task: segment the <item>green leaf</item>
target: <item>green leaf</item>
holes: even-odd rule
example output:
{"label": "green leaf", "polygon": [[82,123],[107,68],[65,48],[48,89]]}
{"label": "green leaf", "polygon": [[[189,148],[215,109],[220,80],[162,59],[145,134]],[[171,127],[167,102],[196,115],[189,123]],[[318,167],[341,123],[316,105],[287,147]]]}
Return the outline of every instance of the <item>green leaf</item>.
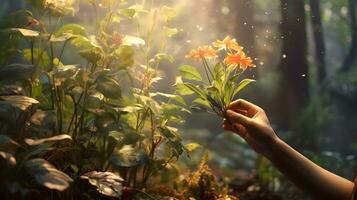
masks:
{"label": "green leaf", "polygon": [[67,189],[72,181],[73,181],[68,175],[62,172],[57,169],[47,161],[43,159],[39,158],[35,159],[34,159],[26,161],[24,165],[26,170],[30,176],[32,176],[37,184],[39,184],[53,190],[63,191]]}
{"label": "green leaf", "polygon": [[167,6],[164,6],[161,8],[161,12],[163,16],[166,21],[170,21],[171,20],[177,16],[177,11],[176,13],[175,9],[172,8]]}
{"label": "green leaf", "polygon": [[132,67],[134,63],[134,56],[135,52],[132,46],[123,45],[114,51],[114,53],[115,57],[119,60],[120,64],[119,63],[119,67],[125,68]]}
{"label": "green leaf", "polygon": [[40,145],[41,144],[51,142],[55,142],[65,140],[72,140],[71,136],[70,136],[66,134],[62,134],[60,135],[59,135],[47,138],[37,139],[36,140],[28,138],[24,139],[25,143],[29,145],[30,146]]}
{"label": "green leaf", "polygon": [[165,127],[159,127],[159,128],[161,135],[165,137],[166,139],[171,140],[175,140],[180,138],[177,136],[179,136],[176,131],[177,131],[176,129],[168,126],[163,126]]}
{"label": "green leaf", "polygon": [[186,151],[190,152],[194,151],[200,147],[201,147],[201,145],[197,143],[191,143],[184,145],[185,147]]}
{"label": "green leaf", "polygon": [[195,93],[186,86],[184,84],[182,80],[182,77],[181,76],[177,76],[176,79],[176,83],[175,81],[174,87],[176,88],[176,92],[181,95],[185,96],[186,95],[190,95]]}
{"label": "green leaf", "polygon": [[119,83],[115,80],[111,78],[104,76],[99,76],[96,81],[97,83],[96,87],[97,91],[101,92],[105,97],[110,98],[116,99],[121,97],[121,89]]}
{"label": "green leaf", "polygon": [[173,63],[175,59],[174,58],[172,55],[170,55],[163,53],[159,53],[155,55],[155,59],[159,61],[166,60],[170,62],[171,63]]}
{"label": "green leaf", "polygon": [[243,89],[248,85],[253,82],[257,82],[255,80],[251,79],[245,79],[243,80],[239,83],[237,88],[233,91],[232,97],[234,97]]}
{"label": "green leaf", "polygon": [[11,29],[7,29],[11,32],[17,32],[21,34],[22,36],[27,37],[37,37],[39,36],[39,32],[37,31],[32,30],[28,29],[18,28],[9,28]]}
{"label": "green leaf", "polygon": [[175,35],[179,32],[177,28],[170,28],[165,26],[164,28],[163,26],[163,30],[166,36],[170,38],[171,37]]}
{"label": "green leaf", "polygon": [[206,108],[211,108],[210,102],[208,100],[200,98],[197,98],[193,100],[192,103],[197,104],[201,106],[208,107]]}
{"label": "green leaf", "polygon": [[103,56],[101,51],[97,48],[90,48],[92,49],[88,49],[82,50],[80,51],[80,55],[84,58],[91,63],[96,64]]}
{"label": "green leaf", "polygon": [[120,167],[136,167],[144,165],[148,163],[149,162],[149,158],[144,151],[137,149],[136,149],[130,145],[124,145],[119,151],[112,154],[109,159],[113,166]]}
{"label": "green leaf", "polygon": [[114,131],[110,131],[109,134],[110,138],[111,137],[121,144],[127,145],[136,143],[138,141],[142,139],[142,136],[139,134],[133,131],[124,130],[127,132]]}
{"label": "green leaf", "polygon": [[39,102],[35,99],[25,96],[19,96],[15,95],[17,96],[0,96],[0,104],[10,105],[24,111],[28,108],[34,104],[38,104]]}
{"label": "green leaf", "polygon": [[68,78],[74,76],[79,69],[77,65],[62,65],[64,66],[59,66],[55,67],[55,69],[53,71],[53,75],[57,78]]}
{"label": "green leaf", "polygon": [[223,67],[223,66],[220,62],[218,63],[214,66],[213,73],[214,82],[215,81],[221,83],[222,83],[225,75]]}
{"label": "green leaf", "polygon": [[55,34],[56,37],[61,36],[66,34],[79,35],[85,36],[86,34],[86,29],[82,26],[78,24],[66,24],[60,28]]}
{"label": "green leaf", "polygon": [[123,188],[122,182],[124,181],[120,176],[111,172],[103,172],[91,171],[80,176],[80,178],[85,179],[87,179],[90,184],[96,187],[98,192],[104,195],[112,197],[119,198],[122,196],[122,192]]}
{"label": "green leaf", "polygon": [[196,68],[192,66],[186,65],[179,67],[179,71],[180,71],[182,77],[186,79],[191,80],[201,81],[203,80],[200,74]]}
{"label": "green leaf", "polygon": [[145,45],[145,40],[144,40],[141,38],[133,36],[127,35],[122,39],[122,45],[131,46],[138,46]]}
{"label": "green leaf", "polygon": [[101,47],[98,43],[95,37],[93,36],[87,37],[79,35],[73,39],[71,40],[71,44],[81,49],[85,49],[98,48],[100,49]]}
{"label": "green leaf", "polygon": [[125,9],[121,9],[120,8],[119,13],[127,17],[132,18],[134,17],[136,13],[135,9],[123,8]]}
{"label": "green leaf", "polygon": [[198,96],[201,98],[206,99],[207,97],[204,91],[197,86],[194,85],[190,83],[185,83],[183,84]]}
{"label": "green leaf", "polygon": [[0,68],[0,80],[27,80],[33,77],[36,72],[36,67],[32,65],[18,64],[13,64],[3,67]]}

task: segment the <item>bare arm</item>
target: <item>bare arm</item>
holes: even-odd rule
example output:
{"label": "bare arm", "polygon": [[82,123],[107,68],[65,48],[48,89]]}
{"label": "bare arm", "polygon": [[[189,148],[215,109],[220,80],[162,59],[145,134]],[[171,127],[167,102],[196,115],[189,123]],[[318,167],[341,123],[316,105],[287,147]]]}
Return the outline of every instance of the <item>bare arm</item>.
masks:
{"label": "bare arm", "polygon": [[332,200],[350,200],[353,191],[354,183],[346,179],[336,175],[322,168],[311,161],[295,150],[279,138],[275,133],[271,127],[268,119],[263,109],[249,102],[240,99],[232,103],[227,113],[227,119],[224,123],[224,127],[226,130],[230,130],[238,134],[245,139],[247,143],[259,153],[260,153],[266,157],[286,176],[300,188],[317,199]]}

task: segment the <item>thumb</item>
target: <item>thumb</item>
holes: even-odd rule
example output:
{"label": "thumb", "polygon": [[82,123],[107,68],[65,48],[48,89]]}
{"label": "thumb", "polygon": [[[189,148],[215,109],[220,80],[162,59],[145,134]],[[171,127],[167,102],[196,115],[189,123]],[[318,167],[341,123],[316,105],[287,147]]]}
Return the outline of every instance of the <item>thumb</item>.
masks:
{"label": "thumb", "polygon": [[252,123],[252,122],[251,118],[245,116],[239,113],[235,112],[231,110],[227,110],[227,117],[228,117],[230,122],[233,123],[238,123],[246,127],[250,126]]}

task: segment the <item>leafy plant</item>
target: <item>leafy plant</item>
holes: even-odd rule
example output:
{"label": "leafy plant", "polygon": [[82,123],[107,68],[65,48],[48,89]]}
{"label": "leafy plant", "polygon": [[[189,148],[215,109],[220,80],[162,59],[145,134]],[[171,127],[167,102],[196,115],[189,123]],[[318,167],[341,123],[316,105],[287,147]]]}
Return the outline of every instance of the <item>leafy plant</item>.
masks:
{"label": "leafy plant", "polygon": [[[241,46],[235,40],[228,36],[221,41],[213,42],[213,46],[204,46],[193,50],[185,57],[203,61],[202,62],[205,75],[202,75],[197,68],[189,65],[184,65],[179,68],[181,76],[177,77],[176,84],[177,92],[182,95],[189,95],[194,94],[195,98],[191,107],[194,110],[212,112],[224,118],[229,105],[238,93],[248,85],[255,81],[252,79],[244,79],[237,83],[243,73],[249,68],[255,67],[251,58],[246,56]],[[215,64],[212,68],[209,61],[212,60]],[[224,58],[223,59],[219,58],[220,52]]]}
{"label": "leafy plant", "polygon": [[[72,1],[42,0],[29,0],[32,10],[19,11],[1,22],[1,38],[19,38],[16,42],[8,42],[6,48],[15,50],[18,63],[12,63],[10,57],[6,61],[1,56],[0,79],[0,133],[0,163],[2,167],[0,171],[3,178],[0,190],[6,197],[41,198],[47,195],[59,199],[82,198],[94,199],[100,194],[112,197],[121,197],[127,195],[128,190],[134,195],[149,196],[144,189],[155,183],[153,177],[163,169],[175,162],[185,151],[190,152],[193,147],[183,145],[178,130],[173,126],[183,121],[178,112],[190,112],[181,107],[187,103],[179,96],[155,91],[155,84],[163,78],[159,70],[161,61],[173,62],[173,56],[163,52],[166,42],[180,31],[170,24],[176,15],[176,11],[168,6],[154,7],[122,0],[118,1],[104,0],[87,2],[96,14],[95,31],[91,32],[81,24],[63,23],[63,17],[76,14]],[[67,51],[76,52],[82,59],[79,63],[66,63]],[[155,35],[160,39],[160,49],[155,48]],[[127,27],[125,32],[118,28],[123,24]],[[97,195],[86,187],[94,187]],[[83,179],[87,179],[90,185],[85,185]]]}

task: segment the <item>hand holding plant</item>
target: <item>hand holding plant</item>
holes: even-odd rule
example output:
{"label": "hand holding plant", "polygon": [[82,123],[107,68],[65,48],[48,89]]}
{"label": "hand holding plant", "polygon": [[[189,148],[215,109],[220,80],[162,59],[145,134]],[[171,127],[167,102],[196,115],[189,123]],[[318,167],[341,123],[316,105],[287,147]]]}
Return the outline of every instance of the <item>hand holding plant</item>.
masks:
{"label": "hand holding plant", "polygon": [[[177,78],[176,83],[177,92],[182,95],[189,95],[193,94],[197,97],[193,101],[191,109],[196,110],[212,112],[226,119],[226,112],[230,104],[238,93],[249,84],[256,80],[250,79],[244,79],[238,82],[241,76],[247,69],[256,67],[253,63],[252,59],[245,54],[242,47],[235,40],[228,36],[226,38],[212,43],[212,46],[204,46],[190,51],[186,58],[191,58],[195,60],[201,60],[202,62],[205,75],[201,75],[197,68],[187,65],[181,66],[179,69],[182,76]],[[209,61],[212,61],[216,63],[212,68]],[[191,82],[185,81],[190,80]]]}

